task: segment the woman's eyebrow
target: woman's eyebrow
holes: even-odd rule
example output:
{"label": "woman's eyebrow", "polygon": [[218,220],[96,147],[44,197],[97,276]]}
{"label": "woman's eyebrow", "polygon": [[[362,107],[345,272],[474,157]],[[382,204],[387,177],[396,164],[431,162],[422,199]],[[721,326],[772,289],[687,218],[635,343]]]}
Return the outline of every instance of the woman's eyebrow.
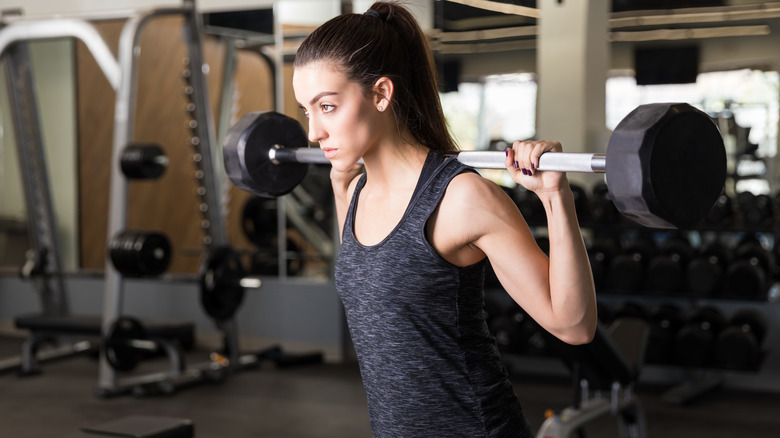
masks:
{"label": "woman's eyebrow", "polygon": [[310,105],[314,105],[317,101],[326,96],[339,94],[337,92],[329,91],[325,91],[318,94],[313,98],[311,99],[310,104]]}

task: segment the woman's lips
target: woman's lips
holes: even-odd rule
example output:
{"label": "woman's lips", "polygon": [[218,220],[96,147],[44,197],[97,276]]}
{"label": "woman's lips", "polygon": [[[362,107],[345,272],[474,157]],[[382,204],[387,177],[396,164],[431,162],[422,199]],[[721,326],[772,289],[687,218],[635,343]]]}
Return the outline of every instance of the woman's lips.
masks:
{"label": "woman's lips", "polygon": [[322,148],[323,151],[326,158],[330,160],[330,159],[334,158],[337,153],[338,150],[336,149],[326,148]]}

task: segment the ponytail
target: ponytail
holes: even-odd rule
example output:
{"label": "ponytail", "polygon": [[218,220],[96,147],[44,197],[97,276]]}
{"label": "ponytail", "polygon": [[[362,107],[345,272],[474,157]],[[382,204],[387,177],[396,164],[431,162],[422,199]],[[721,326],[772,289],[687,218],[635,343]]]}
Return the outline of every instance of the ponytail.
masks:
{"label": "ponytail", "polygon": [[394,2],[380,1],[374,3],[365,14],[343,14],[328,21],[307,37],[298,49],[294,66],[300,67],[315,61],[328,61],[334,63],[347,79],[361,85],[367,94],[380,77],[389,77],[393,82],[395,89],[389,109],[394,116],[399,133],[431,149],[444,152],[457,150],[457,146],[447,127],[438,93],[437,75],[432,53],[426,36],[409,10]]}

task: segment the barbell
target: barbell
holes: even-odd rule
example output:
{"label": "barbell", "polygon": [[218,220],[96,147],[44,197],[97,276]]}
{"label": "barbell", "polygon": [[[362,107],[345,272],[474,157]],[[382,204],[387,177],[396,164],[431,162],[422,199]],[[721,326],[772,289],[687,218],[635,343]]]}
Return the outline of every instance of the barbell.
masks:
{"label": "barbell", "polygon": [[[576,153],[545,153],[540,157],[538,171],[547,171],[605,173],[610,195],[619,211],[641,225],[652,228],[689,228],[701,221],[712,207],[723,189],[726,177],[726,151],[721,134],[709,115],[685,103],[655,103],[638,106],[618,124],[610,137],[606,154]],[[259,196],[278,197],[290,192],[303,180],[309,165],[329,163],[320,149],[308,147],[307,136],[299,121],[273,111],[248,113],[228,130],[223,146],[223,157],[228,177],[236,187]],[[461,162],[475,168],[504,169],[505,155],[503,151],[465,151],[452,154]]]}

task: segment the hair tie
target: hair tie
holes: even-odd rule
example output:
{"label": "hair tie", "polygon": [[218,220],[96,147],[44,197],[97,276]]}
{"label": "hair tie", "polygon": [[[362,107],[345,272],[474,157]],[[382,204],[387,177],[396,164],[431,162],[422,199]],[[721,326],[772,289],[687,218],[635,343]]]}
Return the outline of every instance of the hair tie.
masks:
{"label": "hair tie", "polygon": [[373,9],[367,9],[364,13],[364,15],[367,15],[375,17],[383,21],[385,21],[385,16],[378,11]]}

